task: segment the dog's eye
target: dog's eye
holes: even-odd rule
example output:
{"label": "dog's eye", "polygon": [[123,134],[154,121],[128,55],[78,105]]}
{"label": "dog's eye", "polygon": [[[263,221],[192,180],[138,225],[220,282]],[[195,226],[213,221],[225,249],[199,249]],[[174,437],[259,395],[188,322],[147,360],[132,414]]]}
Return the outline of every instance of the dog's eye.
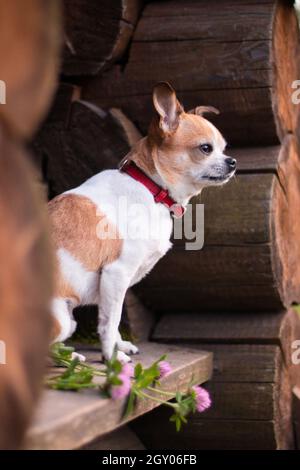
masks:
{"label": "dog's eye", "polygon": [[200,150],[206,155],[207,155],[211,154],[213,150],[213,146],[211,144],[207,143],[205,144],[200,145]]}

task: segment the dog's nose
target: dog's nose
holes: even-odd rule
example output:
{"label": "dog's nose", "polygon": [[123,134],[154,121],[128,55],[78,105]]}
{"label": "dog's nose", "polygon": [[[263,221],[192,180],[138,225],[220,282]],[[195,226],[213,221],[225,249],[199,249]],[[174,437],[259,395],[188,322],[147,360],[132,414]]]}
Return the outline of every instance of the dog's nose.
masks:
{"label": "dog's nose", "polygon": [[229,167],[231,169],[229,170],[234,170],[236,167],[236,159],[229,157],[228,156],[225,160],[225,161]]}

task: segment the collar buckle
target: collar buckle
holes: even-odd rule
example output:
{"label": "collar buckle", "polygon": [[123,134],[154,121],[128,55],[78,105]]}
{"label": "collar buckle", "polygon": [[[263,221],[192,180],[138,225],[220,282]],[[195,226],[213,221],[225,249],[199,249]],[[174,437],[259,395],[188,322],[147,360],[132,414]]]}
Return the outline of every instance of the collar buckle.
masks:
{"label": "collar buckle", "polygon": [[184,215],[186,211],[186,207],[184,207],[177,203],[175,203],[170,207],[170,211],[173,217],[176,218],[182,218]]}

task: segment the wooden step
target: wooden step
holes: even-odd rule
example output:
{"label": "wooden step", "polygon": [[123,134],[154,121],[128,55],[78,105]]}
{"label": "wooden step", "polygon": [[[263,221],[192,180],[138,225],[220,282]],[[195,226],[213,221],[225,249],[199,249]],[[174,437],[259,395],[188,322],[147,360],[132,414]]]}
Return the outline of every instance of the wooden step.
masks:
{"label": "wooden step", "polygon": [[[125,423],[152,410],[158,406],[156,402],[143,400],[138,402],[134,413],[125,419],[122,418],[125,400],[116,401],[100,398],[98,390],[88,390],[77,392],[46,390],[38,407],[34,421],[26,436],[24,447],[28,449],[74,449],[79,448],[106,434],[115,430]],[[166,354],[172,368],[172,372],[161,380],[161,385],[164,390],[177,392],[185,390],[192,380],[194,384],[200,384],[210,379],[212,371],[212,353],[200,351],[189,348],[180,348],[172,346],[153,343],[141,343],[140,348],[141,353],[133,359],[135,363],[140,362],[146,366],[158,359],[161,355]],[[80,351],[87,356],[87,361],[94,364],[99,362],[100,356],[99,351]]]}

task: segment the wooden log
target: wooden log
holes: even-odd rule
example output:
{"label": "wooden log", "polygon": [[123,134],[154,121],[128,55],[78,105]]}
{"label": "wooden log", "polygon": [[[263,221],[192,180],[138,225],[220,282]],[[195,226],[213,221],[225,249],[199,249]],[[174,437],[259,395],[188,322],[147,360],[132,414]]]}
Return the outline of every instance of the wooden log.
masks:
{"label": "wooden log", "polygon": [[[280,347],[273,345],[266,346],[258,345],[253,346],[245,345],[226,345],[214,344],[210,346],[214,352],[214,369],[218,372],[216,380],[214,375],[212,381],[204,387],[210,391],[213,402],[212,408],[203,414],[195,414],[180,434],[176,434],[167,421],[163,410],[154,411],[151,417],[143,417],[132,423],[132,427],[148,449],[176,449],[180,448],[193,449],[222,449],[241,450],[295,449],[292,421],[291,396],[291,389],[287,372],[284,368]],[[156,437],[153,423],[158,424],[162,430],[160,443]]]}
{"label": "wooden log", "polygon": [[[292,354],[295,351],[294,342],[300,338],[300,318],[298,313],[293,308],[288,311],[275,312],[269,313],[256,312],[230,313],[226,312],[194,314],[165,314],[156,326],[152,337],[155,341],[167,343],[174,342],[179,343],[220,344],[266,345],[271,344],[280,345],[288,372],[292,386],[300,387],[300,379],[299,366],[294,363]],[[226,374],[224,363],[222,369],[222,374]]]}
{"label": "wooden log", "polygon": [[130,146],[125,127],[121,124],[119,118],[115,118],[111,113],[102,110],[96,106],[80,99],[80,88],[64,84],[60,88],[48,117],[46,121],[35,138],[32,146],[34,155],[34,160],[39,168],[45,182],[48,186],[50,198],[82,183],[87,179],[103,169],[116,168],[119,162],[129,150]]}
{"label": "wooden log", "polygon": [[29,137],[36,129],[48,109],[50,99],[55,91],[58,68],[58,59],[61,35],[60,26],[60,3],[52,0],[29,0],[25,2],[21,0],[16,0],[12,2],[1,0],[0,5],[1,12],[0,23],[1,38],[0,45],[0,60],[1,80],[5,83],[6,93],[5,105],[0,105],[0,115],[11,133],[18,137]]}
{"label": "wooden log", "polygon": [[204,231],[204,249],[186,250],[186,239],[175,241],[175,246],[156,266],[135,290],[140,297],[153,309],[159,311],[175,311],[244,310],[270,311],[286,307],[300,299],[299,287],[300,283],[299,248],[298,240],[300,231],[299,222],[295,215],[300,204],[298,182],[300,178],[296,138],[287,137],[281,149],[275,148],[235,150],[232,154],[238,158],[238,163],[241,167],[235,180],[220,189],[212,188],[204,190],[200,198],[195,199],[194,204],[203,203],[205,208]]}
{"label": "wooden log", "polygon": [[[299,366],[292,362],[293,343],[300,335],[300,319],[297,312],[292,309],[287,312],[237,314],[221,312],[213,314],[191,315],[164,315],[155,328],[153,337],[155,341],[193,343],[193,347],[204,347],[214,353],[214,371],[212,381],[208,386],[213,396],[213,407],[205,414],[195,416],[189,426],[183,431],[181,444],[170,428],[163,428],[164,442],[158,444],[155,438],[152,425],[146,418],[137,421],[133,427],[149,449],[158,445],[167,448],[172,444],[172,448],[186,445],[192,448],[211,449],[287,449],[296,447],[296,438],[293,434],[293,423],[297,424],[297,413],[293,414],[292,403],[292,390],[298,389],[300,380]],[[152,421],[164,425],[163,416],[156,414]]]}
{"label": "wooden log", "polygon": [[[42,402],[39,407],[34,421],[26,436],[24,447],[28,449],[59,450],[80,448],[116,429],[139,416],[148,412],[157,407],[158,403],[152,400],[138,400],[137,405],[133,413],[128,416],[123,417],[126,398],[116,401],[106,398],[102,398],[97,390],[86,390],[77,394],[65,391],[48,390],[45,394]],[[141,348],[141,355],[137,358],[133,358],[134,362],[141,362],[144,366],[148,366],[163,354],[167,354],[173,371],[161,380],[161,384],[164,390],[169,391],[177,390],[185,392],[191,383],[202,383],[210,379],[212,370],[212,354],[197,350],[196,352],[189,348],[178,348],[152,343],[142,343]],[[85,352],[88,361],[94,363],[99,361],[99,352]]]}
{"label": "wooden log", "polygon": [[48,310],[51,286],[51,266],[44,211],[42,211],[40,202],[41,196],[37,194],[33,182],[33,171],[26,160],[28,156],[19,146],[6,137],[1,123],[0,132],[0,290],[0,339],[1,343],[0,372],[0,449],[14,449],[18,447],[30,419],[39,394],[48,346],[50,327],[50,314]]}
{"label": "wooden log", "polygon": [[107,0],[64,0],[65,34],[65,45],[63,59],[62,73],[66,76],[80,76],[95,75],[109,64],[121,58],[125,51],[133,33],[134,28],[137,21],[142,4],[142,0],[117,0],[113,1]]}
{"label": "wooden log", "polygon": [[131,289],[129,289],[126,294],[124,303],[123,308],[127,321],[128,331],[131,337],[135,342],[148,341],[153,330],[154,326],[156,322],[156,318],[155,314],[146,308],[139,300],[135,295]]}
{"label": "wooden log", "polygon": [[120,106],[145,134],[151,118],[151,89],[157,81],[165,80],[171,82],[187,109],[200,105],[212,105],[221,110],[221,115],[212,118],[231,145],[272,145],[291,131],[297,131],[299,107],[291,102],[292,82],[298,79],[300,69],[299,38],[299,28],[292,2],[284,1],[257,2],[222,0],[218,9],[212,10],[210,0],[200,2],[172,0],[167,2],[150,2],[144,9],[134,35],[127,63],[121,67],[117,65],[89,82],[84,90],[84,96],[102,107]]}

